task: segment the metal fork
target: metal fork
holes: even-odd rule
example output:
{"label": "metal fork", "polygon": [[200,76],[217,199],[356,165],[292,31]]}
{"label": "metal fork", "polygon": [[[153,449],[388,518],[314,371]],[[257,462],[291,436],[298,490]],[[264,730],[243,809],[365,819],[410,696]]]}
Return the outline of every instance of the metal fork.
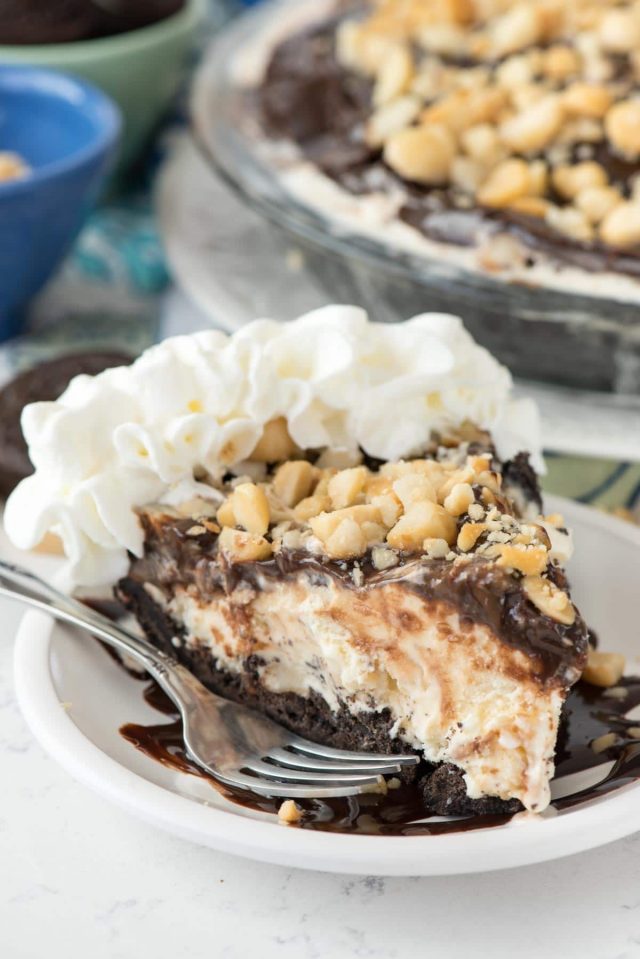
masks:
{"label": "metal fork", "polygon": [[15,565],[0,561],[0,595],[40,609],[60,620],[80,627],[122,652],[131,655],[154,678],[175,704],[182,717],[186,752],[193,761],[222,784],[270,797],[319,798],[347,796],[373,791],[381,786],[385,775],[397,774],[405,767],[418,764],[417,755],[394,755],[345,751],[320,745],[295,735],[262,715],[212,693],[178,661],[86,605],[62,593],[33,573]]}

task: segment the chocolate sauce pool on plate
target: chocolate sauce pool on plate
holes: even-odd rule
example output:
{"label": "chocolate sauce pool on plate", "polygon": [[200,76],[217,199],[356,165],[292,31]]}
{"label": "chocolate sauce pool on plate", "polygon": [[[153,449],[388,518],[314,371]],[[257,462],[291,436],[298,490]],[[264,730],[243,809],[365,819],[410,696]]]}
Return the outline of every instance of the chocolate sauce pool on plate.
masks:
{"label": "chocolate sauce pool on plate", "polygon": [[[616,760],[616,765],[606,779],[597,786],[553,803],[557,810],[566,809],[610,792],[640,778],[640,741],[632,735],[640,730],[640,719],[627,720],[624,715],[640,704],[640,678],[622,679],[617,688],[626,690],[624,697],[611,695],[611,692],[580,681],[572,690],[566,702],[556,756],[556,773],[558,777],[588,769],[608,760]],[[477,816],[426,821],[429,815],[417,783],[411,783],[389,790],[386,796],[375,794],[329,800],[296,800],[304,815],[298,827],[323,831],[402,836],[443,834],[499,826],[509,821],[510,815]],[[149,725],[129,723],[121,727],[121,735],[142,752],[174,770],[196,776],[206,781],[227,799],[247,808],[276,815],[283,799],[270,799],[222,786],[204,772],[188,758],[184,750],[181,721],[173,704],[156,683],[151,681],[144,689],[144,700],[169,720]],[[597,754],[590,744],[610,732],[617,737],[610,747]]]}

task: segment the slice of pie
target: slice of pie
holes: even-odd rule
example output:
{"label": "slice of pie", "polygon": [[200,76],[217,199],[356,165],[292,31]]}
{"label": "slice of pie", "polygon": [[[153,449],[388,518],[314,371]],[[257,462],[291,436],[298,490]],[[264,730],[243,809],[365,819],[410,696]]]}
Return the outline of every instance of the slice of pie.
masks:
{"label": "slice of pie", "polygon": [[562,564],[570,554],[570,537],[560,516],[543,517],[537,481],[523,444],[537,457],[530,407],[511,400],[509,374],[471,340],[455,317],[428,315],[395,327],[369,323],[361,311],[336,306],[285,325],[268,322],[253,324],[231,338],[213,332],[166,341],[130,366],[75,380],[59,401],[27,407],[23,422],[36,472],[19,486],[7,504],[7,529],[20,546],[34,546],[49,529],[63,538],[77,582],[112,582],[154,643],[172,652],[214,691],[254,707],[312,740],[352,749],[419,752],[425,808],[441,813],[541,810],[547,805],[561,710],[570,687],[580,676],[587,655],[587,630],[570,597]]}
{"label": "slice of pie", "polygon": [[565,577],[557,562],[563,558],[567,537],[559,517],[538,518],[537,493],[524,457],[503,466],[485,436],[480,444],[448,439],[418,459],[337,469],[316,467],[311,458],[290,459],[272,468],[259,484],[242,477],[222,487],[226,498],[219,508],[201,499],[174,509],[155,505],[140,511],[145,534],[144,556],[135,560],[117,590],[155,642],[176,655],[212,690],[264,711],[291,729],[314,740],[352,749],[420,752],[433,767],[436,780],[425,783],[432,807],[443,813],[483,809],[501,808],[485,797],[519,801],[528,809],[542,809],[547,803],[560,711],[568,689],[579,677],[587,649],[586,628],[569,597]]}

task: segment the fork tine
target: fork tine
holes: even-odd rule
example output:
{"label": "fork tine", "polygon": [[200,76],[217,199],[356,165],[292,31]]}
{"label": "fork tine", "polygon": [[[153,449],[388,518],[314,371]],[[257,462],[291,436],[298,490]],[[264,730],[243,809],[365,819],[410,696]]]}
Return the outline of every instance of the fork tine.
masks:
{"label": "fork tine", "polygon": [[316,757],[310,757],[298,752],[293,752],[280,747],[276,747],[269,751],[265,758],[286,767],[298,769],[314,770],[324,772],[336,772],[345,774],[349,772],[359,773],[364,772],[380,774],[389,774],[401,772],[402,766],[390,755],[387,762],[374,760],[357,762],[352,761],[326,760]]}
{"label": "fork tine", "polygon": [[358,752],[336,749],[318,744],[298,737],[292,737],[288,744],[294,749],[307,755],[327,759],[333,759],[344,762],[349,761],[360,763],[365,763],[373,761],[382,762],[387,762],[391,760],[404,766],[415,765],[420,761],[418,756],[414,754],[384,754],[365,752]]}
{"label": "fork tine", "polygon": [[260,760],[256,760],[245,763],[243,768],[265,779],[288,782],[335,785],[345,784],[346,785],[369,784],[379,782],[381,778],[377,775],[367,773],[359,774],[344,773],[346,774],[324,772],[320,770],[312,771],[287,768],[267,763]]}
{"label": "fork tine", "polygon": [[340,784],[328,782],[324,785],[305,785],[301,783],[269,781],[241,773],[227,773],[223,776],[216,772],[214,777],[229,786],[246,790],[265,797],[299,798],[315,799],[320,798],[336,798],[356,795],[375,791],[375,787],[381,784],[378,777],[367,777],[366,781],[355,784]]}

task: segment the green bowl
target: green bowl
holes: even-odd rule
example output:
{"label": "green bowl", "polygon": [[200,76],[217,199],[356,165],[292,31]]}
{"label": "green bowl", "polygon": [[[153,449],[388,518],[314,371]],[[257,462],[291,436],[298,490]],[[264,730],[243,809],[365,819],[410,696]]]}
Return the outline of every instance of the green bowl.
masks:
{"label": "green bowl", "polygon": [[206,0],[186,0],[185,6],[171,17],[146,27],[110,37],[62,44],[16,46],[0,44],[0,63],[20,63],[63,70],[83,77],[98,86],[119,104],[124,118],[124,129],[116,175],[122,174],[140,154],[178,86],[185,58],[198,25],[205,13]]}

